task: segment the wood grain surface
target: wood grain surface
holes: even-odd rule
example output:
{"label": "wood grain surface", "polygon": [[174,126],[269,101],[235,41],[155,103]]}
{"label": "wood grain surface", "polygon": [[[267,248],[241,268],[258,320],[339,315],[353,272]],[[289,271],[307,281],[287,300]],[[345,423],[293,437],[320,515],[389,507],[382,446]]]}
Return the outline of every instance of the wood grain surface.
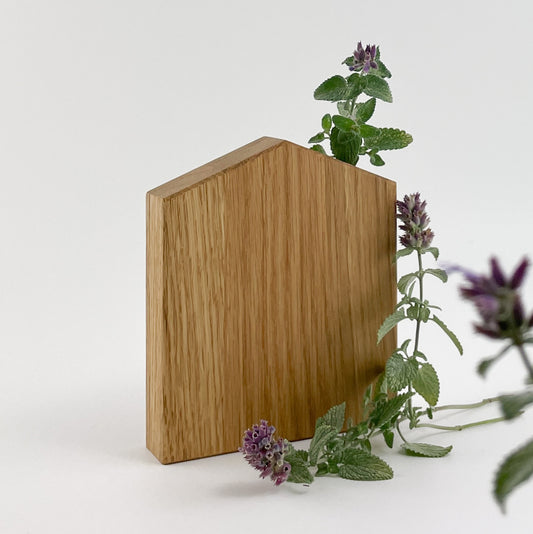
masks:
{"label": "wood grain surface", "polygon": [[396,303],[394,255],[396,230],[395,215],[396,183],[291,143],[264,137],[147,193],[147,446],[163,464],[234,451],[240,444],[244,430],[263,417],[276,426],[279,435],[294,441],[312,436],[315,419],[333,405],[346,400],[348,413],[357,421],[363,390],[378,375],[395,346],[395,331],[377,347],[375,332]]}

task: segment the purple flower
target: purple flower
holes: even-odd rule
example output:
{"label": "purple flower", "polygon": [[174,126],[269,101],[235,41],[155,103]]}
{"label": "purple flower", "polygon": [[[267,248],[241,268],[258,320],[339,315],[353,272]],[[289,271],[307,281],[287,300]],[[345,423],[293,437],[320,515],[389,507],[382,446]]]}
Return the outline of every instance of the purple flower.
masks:
{"label": "purple flower", "polygon": [[267,421],[261,420],[259,425],[254,425],[244,433],[243,444],[238,450],[243,453],[250,465],[261,472],[259,477],[264,478],[269,476],[274,482],[276,486],[281,484],[287,480],[291,470],[291,465],[284,460],[284,456],[287,451],[287,442],[282,439],[275,440],[273,436],[276,427],[269,425]]}
{"label": "purple flower", "polygon": [[375,60],[376,52],[376,45],[368,45],[363,49],[361,41],[359,42],[356,49],[353,54],[353,65],[348,68],[353,71],[358,71],[362,70],[365,74],[369,72],[370,69],[377,69],[378,66]]}
{"label": "purple flower", "polygon": [[467,285],[460,287],[462,297],[471,301],[476,307],[480,316],[481,322],[474,325],[476,331],[491,338],[499,339],[510,338],[516,343],[521,344],[523,336],[533,325],[533,314],[527,319],[519,291],[530,263],[526,257],[520,262],[511,276],[506,276],[497,259],[493,257],[490,261],[490,275],[479,275],[465,269],[457,267],[450,269],[459,271],[464,275]]}
{"label": "purple flower", "polygon": [[421,202],[419,193],[409,195],[405,195],[403,201],[397,201],[396,204],[398,212],[396,217],[403,223],[399,228],[405,232],[400,238],[400,242],[404,247],[413,248],[420,250],[429,248],[433,239],[434,234],[428,226],[430,220],[425,210],[426,206],[426,201]]}

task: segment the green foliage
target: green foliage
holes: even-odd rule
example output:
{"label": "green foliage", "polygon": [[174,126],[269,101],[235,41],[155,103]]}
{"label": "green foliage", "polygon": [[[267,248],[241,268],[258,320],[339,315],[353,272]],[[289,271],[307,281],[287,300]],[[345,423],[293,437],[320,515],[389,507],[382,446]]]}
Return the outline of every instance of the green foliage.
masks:
{"label": "green foliage", "polygon": [[452,446],[444,447],[431,444],[419,443],[403,443],[402,448],[407,455],[421,457],[437,458],[446,456],[452,449]]}
{"label": "green foliage", "polygon": [[407,400],[412,397],[413,393],[406,393],[396,396],[383,402],[376,404],[376,407],[369,418],[370,423],[377,427],[381,427],[386,424],[397,418],[401,409]]}
{"label": "green foliage", "polygon": [[419,368],[417,374],[413,380],[412,385],[416,392],[422,396],[430,406],[435,406],[438,401],[440,389],[439,379],[433,366],[428,363],[423,363]]}
{"label": "green foliage", "polygon": [[418,363],[415,358],[405,358],[398,352],[391,355],[386,364],[385,371],[389,387],[394,392],[399,391],[407,387],[411,384],[418,372]]}
{"label": "green foliage", "polygon": [[291,466],[291,471],[287,480],[290,482],[297,483],[309,484],[313,482],[314,478],[308,467],[306,460],[299,456],[295,455],[287,455],[285,459]]}
{"label": "green foliage", "polygon": [[315,429],[317,429],[321,426],[329,426],[335,429],[338,434],[341,431],[344,424],[346,403],[342,402],[344,403],[331,407],[325,415],[318,418],[316,422]]}
{"label": "green foliage", "polygon": [[489,370],[495,362],[499,360],[506,352],[514,346],[512,342],[507,345],[495,356],[482,360],[478,365],[477,372],[484,378]]}
{"label": "green foliage", "polygon": [[[360,156],[367,155],[372,165],[381,166],[386,164],[378,151],[404,148],[412,142],[412,137],[405,131],[393,128],[380,128],[366,123],[374,116],[377,99],[390,103],[393,98],[387,79],[391,77],[391,73],[380,59],[376,59],[377,68],[371,68],[369,72],[353,72],[345,77],[338,75],[332,76],[319,85],[314,92],[314,99],[336,103],[338,115],[325,114],[321,121],[322,131],[309,138],[309,143],[314,144],[311,148],[318,151],[315,145],[329,139],[331,152],[334,157],[355,166]],[[353,56],[346,59],[343,63],[349,66],[353,65]],[[362,94],[371,97],[361,102],[357,101]],[[361,139],[365,140],[364,146]]]}
{"label": "green foliage", "polygon": [[497,471],[494,483],[494,494],[497,501],[504,511],[507,497],[515,488],[529,479],[533,474],[533,440],[531,440],[507,457]]}
{"label": "green foliage", "polygon": [[406,318],[405,311],[402,309],[394,312],[386,318],[381,326],[378,331],[377,336],[377,343],[379,344],[385,335],[391,331],[397,324]]}
{"label": "green foliage", "polygon": [[331,439],[337,435],[337,431],[336,428],[326,424],[317,427],[309,447],[309,464],[312,466],[316,465],[320,454],[323,448]]}
{"label": "green foliage", "polygon": [[445,325],[443,321],[438,318],[438,317],[434,315],[430,319],[437,324],[444,332],[450,339],[456,347],[461,355],[463,354],[463,349],[461,344],[455,334]]}
{"label": "green foliage", "polygon": [[339,469],[339,476],[346,479],[364,481],[387,480],[393,478],[393,470],[387,463],[378,457],[361,450],[353,449],[347,451],[343,456],[343,464]]}
{"label": "green foliage", "polygon": [[533,404],[533,390],[529,390],[518,394],[510,395],[502,395],[500,398],[500,407],[503,414],[506,419],[513,419],[522,413],[523,408],[530,404]]}

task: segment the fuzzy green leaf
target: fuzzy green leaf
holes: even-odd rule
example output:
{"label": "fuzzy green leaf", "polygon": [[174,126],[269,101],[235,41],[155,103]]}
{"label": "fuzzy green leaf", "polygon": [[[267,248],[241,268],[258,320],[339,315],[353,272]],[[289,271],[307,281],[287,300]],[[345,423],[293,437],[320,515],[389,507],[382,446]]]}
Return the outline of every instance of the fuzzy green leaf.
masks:
{"label": "fuzzy green leaf", "polygon": [[344,424],[346,403],[344,401],[343,403],[332,407],[328,411],[324,416],[318,418],[316,422],[315,428],[326,425],[334,428],[338,434],[342,429]]}
{"label": "fuzzy green leaf", "polygon": [[315,474],[315,477],[318,477],[327,475],[329,472],[328,468],[328,464],[326,462],[322,462],[317,465],[317,470]]}
{"label": "fuzzy green leaf", "polygon": [[406,318],[405,314],[402,308],[394,312],[385,319],[383,323],[380,327],[377,334],[377,344],[379,344],[385,335],[391,331],[399,322]]}
{"label": "fuzzy green leaf", "polygon": [[379,480],[387,480],[393,478],[393,471],[389,465],[380,458],[365,451],[357,449],[349,449],[343,457],[344,465],[340,466],[339,472],[339,476],[346,479],[366,481]]}
{"label": "fuzzy green leaf", "polygon": [[355,123],[351,118],[345,117],[341,115],[333,115],[332,120],[336,127],[340,130],[344,132],[348,132],[352,130],[355,125]]}
{"label": "fuzzy green leaf", "polygon": [[316,144],[309,148],[312,150],[320,153],[324,155],[327,155],[325,149],[320,145]]}
{"label": "fuzzy green leaf", "polygon": [[288,462],[291,466],[291,471],[287,480],[287,481],[295,483],[309,484],[313,482],[314,478],[308,467],[306,463],[302,458],[296,456],[292,457],[285,457]]}
{"label": "fuzzy green leaf", "polygon": [[324,132],[319,132],[319,133],[315,135],[308,140],[308,143],[319,143],[325,140],[325,136]]}
{"label": "fuzzy green leaf", "polygon": [[430,319],[434,322],[439,326],[450,339],[456,347],[461,355],[463,354],[463,349],[461,344],[455,334],[446,326],[442,320],[437,317],[438,316],[433,315]]}
{"label": "fuzzy green leaf", "polygon": [[380,128],[375,127],[367,124],[362,124],[359,129],[360,133],[363,138],[375,138],[375,137],[380,135]]}
{"label": "fuzzy green leaf", "polygon": [[377,59],[379,60],[376,61],[378,65],[378,74],[383,78],[389,78],[392,76],[391,73],[381,60]]}
{"label": "fuzzy green leaf", "polygon": [[365,102],[357,105],[355,115],[357,122],[362,123],[366,123],[372,116],[375,110],[376,104],[376,98],[371,98]]}
{"label": "fuzzy green leaf", "polygon": [[393,353],[386,363],[385,371],[389,388],[393,391],[399,391],[407,386],[412,382],[416,375],[418,370],[418,366],[417,362],[411,359],[406,360],[398,353]]}
{"label": "fuzzy green leaf", "polygon": [[308,461],[308,451],[301,449],[295,449],[293,448],[285,457],[287,461],[289,461],[290,464],[292,459],[297,458],[298,458],[306,462]]}
{"label": "fuzzy green leaf", "polygon": [[414,253],[415,249],[410,247],[406,247],[397,251],[395,255],[395,261],[397,261],[400,257],[404,257],[410,255],[413,251]]}
{"label": "fuzzy green leaf", "polygon": [[416,273],[410,273],[403,275],[398,281],[397,285],[398,289],[402,294],[406,294],[408,290],[410,285],[418,278],[418,274]]}
{"label": "fuzzy green leaf", "polygon": [[361,145],[361,137],[353,130],[348,132],[342,131],[338,128],[334,127],[331,132],[330,137],[330,144],[333,155],[338,159],[352,165],[356,165],[359,158],[359,149]]}
{"label": "fuzzy green leaf", "polygon": [[316,465],[319,455],[322,450],[329,441],[337,435],[337,431],[334,427],[327,425],[323,425],[316,428],[315,433],[311,441],[309,448],[309,461],[310,465]]}
{"label": "fuzzy green leaf", "polygon": [[423,254],[427,252],[430,253],[434,256],[435,260],[438,260],[439,254],[439,249],[436,247],[428,247],[430,248],[422,249],[421,252]]}
{"label": "fuzzy green leaf", "polygon": [[343,101],[341,102],[337,102],[337,107],[338,113],[344,117],[347,117],[353,119],[355,118],[355,114],[352,111],[351,101]]}
{"label": "fuzzy green leaf", "polygon": [[335,102],[335,101],[344,100],[347,90],[347,86],[345,78],[339,75],[337,75],[328,79],[318,86],[314,93],[314,98],[317,100],[323,100]]}
{"label": "fuzzy green leaf", "polygon": [[393,432],[390,430],[385,430],[383,431],[383,435],[386,445],[390,448],[394,447],[393,446],[394,440],[394,432]]}
{"label": "fuzzy green leaf", "polygon": [[385,165],[385,161],[376,153],[370,153],[370,163],[374,165],[375,166],[381,166]]}
{"label": "fuzzy green leaf", "polygon": [[328,113],[323,116],[321,122],[322,127],[324,131],[325,132],[329,132],[331,128],[332,124],[332,119],[330,114]]}
{"label": "fuzzy green leaf", "polygon": [[403,393],[405,394],[398,395],[378,405],[371,415],[371,419],[376,427],[380,427],[385,424],[398,415],[401,409],[407,400],[412,397],[413,393]]}
{"label": "fuzzy green leaf", "polygon": [[407,455],[413,456],[434,458],[447,456],[446,455],[452,450],[453,446],[444,447],[430,444],[420,443],[405,443],[401,445]]}
{"label": "fuzzy green leaf", "polygon": [[370,75],[365,76],[366,85],[364,91],[368,96],[375,97],[387,102],[391,103],[393,100],[389,85],[384,79],[372,74],[368,74]]}
{"label": "fuzzy green leaf", "polygon": [[405,148],[407,146],[413,141],[412,136],[403,130],[392,128],[380,128],[380,133],[374,137],[365,137],[365,145],[370,148],[381,150],[392,150]]}
{"label": "fuzzy green leaf", "polygon": [[361,77],[358,73],[354,73],[346,78],[346,91],[344,99],[351,100],[358,97],[363,91],[366,84],[366,77]]}
{"label": "fuzzy green leaf", "polygon": [[425,268],[424,273],[432,275],[436,277],[445,283],[448,281],[448,277],[447,272],[441,269],[426,269]]}
{"label": "fuzzy green leaf", "polygon": [[533,474],[533,439],[508,456],[499,468],[495,478],[493,491],[496,499],[504,511],[506,499],[515,488],[530,478]]}
{"label": "fuzzy green leaf", "polygon": [[435,406],[438,401],[440,390],[440,383],[436,372],[433,366],[429,363],[425,363],[420,366],[412,384],[417,393],[423,397],[430,406]]}
{"label": "fuzzy green leaf", "polygon": [[512,395],[502,395],[500,398],[500,407],[505,418],[510,419],[514,418],[521,414],[524,407],[530,404],[533,404],[533,390],[532,390],[521,393]]}

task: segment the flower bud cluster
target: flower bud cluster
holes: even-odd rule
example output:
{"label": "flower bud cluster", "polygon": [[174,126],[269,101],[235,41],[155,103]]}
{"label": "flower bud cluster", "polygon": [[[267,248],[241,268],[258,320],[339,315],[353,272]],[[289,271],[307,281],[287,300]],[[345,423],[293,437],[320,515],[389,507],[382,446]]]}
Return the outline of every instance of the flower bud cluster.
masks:
{"label": "flower bud cluster", "polygon": [[405,195],[403,201],[397,201],[396,204],[398,212],[397,217],[403,224],[399,227],[404,233],[400,238],[400,242],[404,247],[413,248],[420,250],[429,248],[435,235],[428,226],[430,219],[426,212],[426,201],[421,202],[419,193],[409,195]]}
{"label": "flower bud cluster", "polygon": [[250,465],[261,472],[259,477],[264,478],[269,477],[274,481],[275,485],[279,485],[286,481],[291,471],[291,465],[285,461],[284,457],[287,450],[287,442],[282,439],[275,440],[273,436],[276,427],[269,425],[266,420],[261,420],[259,425],[254,425],[244,433],[243,444],[239,451],[243,453]]}

